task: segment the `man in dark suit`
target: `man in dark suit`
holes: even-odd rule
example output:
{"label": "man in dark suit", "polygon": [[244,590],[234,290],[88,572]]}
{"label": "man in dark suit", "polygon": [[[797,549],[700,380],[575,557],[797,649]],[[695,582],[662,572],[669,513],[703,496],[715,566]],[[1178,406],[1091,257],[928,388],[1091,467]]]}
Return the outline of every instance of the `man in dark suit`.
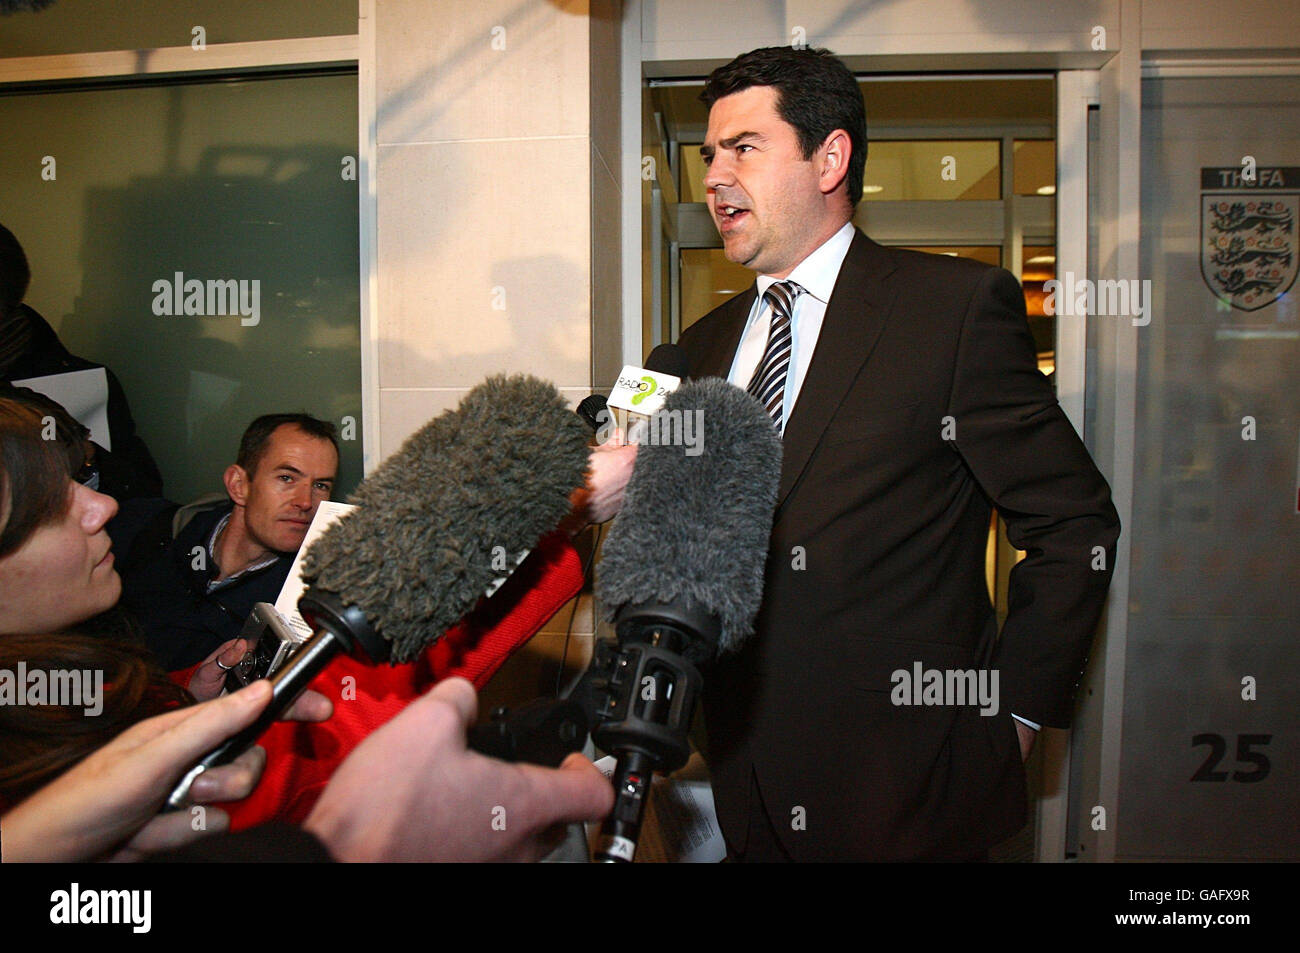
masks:
{"label": "man in dark suit", "polygon": [[[1040,725],[1065,727],[1108,587],[1119,525],[1107,486],[1038,369],[1019,284],[1010,273],[975,262],[881,247],[850,224],[863,182],[867,133],[862,96],[850,71],[827,52],[779,47],[753,51],[712,73],[703,97],[710,110],[704,153],[708,201],[729,258],[758,272],[757,285],[708,314],[680,336],[694,376],[720,375],[756,394],[784,435],[783,467],[762,603],[753,640],[710,673],[705,695],[708,754],[720,822],[735,860],[980,859],[1027,818],[1023,760]],[[1011,542],[1028,553],[1011,574],[1008,619],[999,635],[983,572],[992,505],[1003,515]],[[975,681],[992,696],[976,700]]]}

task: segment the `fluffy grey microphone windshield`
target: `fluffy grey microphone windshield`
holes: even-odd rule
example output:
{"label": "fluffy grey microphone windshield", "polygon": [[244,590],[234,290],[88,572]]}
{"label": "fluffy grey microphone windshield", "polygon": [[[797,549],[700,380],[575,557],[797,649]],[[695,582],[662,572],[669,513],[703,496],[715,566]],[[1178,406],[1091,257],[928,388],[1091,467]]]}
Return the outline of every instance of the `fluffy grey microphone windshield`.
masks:
{"label": "fluffy grey microphone windshield", "polygon": [[762,406],[746,392],[717,377],[688,382],[671,395],[648,429],[648,443],[642,441],[621,511],[603,547],[596,590],[611,620],[620,605],[683,600],[690,606],[702,606],[721,620],[719,651],[734,651],[751,633],[761,599],[766,557],[781,467],[782,440]]}
{"label": "fluffy grey microphone windshield", "polygon": [[349,500],[359,507],[331,525],[309,549],[304,560],[303,579],[363,609],[382,637],[391,644],[392,662],[410,661],[471,609],[505,565],[513,569],[515,557],[557,526],[570,510],[570,493],[584,483],[588,459],[589,429],[567,406],[554,386],[528,376],[497,376],[472,389],[457,407],[424,425],[366,478]]}

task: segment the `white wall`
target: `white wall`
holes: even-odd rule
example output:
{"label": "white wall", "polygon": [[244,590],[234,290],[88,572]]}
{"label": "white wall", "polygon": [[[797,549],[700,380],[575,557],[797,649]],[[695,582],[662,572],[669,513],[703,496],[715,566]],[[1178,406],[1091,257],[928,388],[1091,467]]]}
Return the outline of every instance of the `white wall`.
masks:
{"label": "white wall", "polygon": [[[996,0],[804,0],[642,0],[643,52],[648,76],[706,73],[709,67],[752,48],[790,43],[796,39],[835,50],[855,69],[1026,68],[1099,66],[1119,45],[1118,0],[1074,0],[1052,3]],[[1106,51],[1095,51],[1093,28],[1100,25],[1106,30]]]}
{"label": "white wall", "polygon": [[1141,5],[1141,38],[1143,51],[1228,51],[1267,50],[1294,54],[1300,46],[1300,3],[1295,0],[1234,0],[1230,3],[1207,0],[1145,0]]}

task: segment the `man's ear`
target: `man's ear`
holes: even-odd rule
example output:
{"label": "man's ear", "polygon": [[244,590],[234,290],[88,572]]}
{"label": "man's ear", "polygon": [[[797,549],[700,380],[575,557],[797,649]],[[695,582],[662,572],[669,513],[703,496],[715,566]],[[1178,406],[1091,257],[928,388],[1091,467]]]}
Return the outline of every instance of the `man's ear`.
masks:
{"label": "man's ear", "polygon": [[835,191],[846,178],[852,153],[852,144],[848,133],[842,129],[836,129],[829,134],[821,148],[820,189],[822,193],[828,195]]}
{"label": "man's ear", "polygon": [[227,493],[237,506],[245,506],[250,479],[246,471],[237,464],[231,464],[224,473],[223,480]]}

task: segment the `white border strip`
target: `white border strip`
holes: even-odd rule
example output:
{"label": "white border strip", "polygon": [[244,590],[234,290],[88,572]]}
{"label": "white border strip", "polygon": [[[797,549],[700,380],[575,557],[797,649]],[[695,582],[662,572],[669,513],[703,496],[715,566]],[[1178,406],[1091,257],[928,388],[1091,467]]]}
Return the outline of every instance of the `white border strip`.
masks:
{"label": "white border strip", "polygon": [[1167,58],[1157,57],[1142,60],[1141,78],[1178,78],[1253,77],[1300,74],[1300,57],[1217,59]]}
{"label": "white border strip", "polygon": [[377,154],[377,47],[376,0],[359,0],[358,67],[358,149],[360,308],[360,340],[363,474],[368,476],[380,460],[381,449],[379,351],[380,347],[378,293],[379,284]]}
{"label": "white border strip", "polygon": [[[1063,281],[1067,270],[1080,279],[1088,276],[1088,108],[1099,101],[1099,83],[1096,71],[1063,71],[1058,75],[1057,108],[1056,276]],[[1056,368],[1057,398],[1080,436],[1084,431],[1084,399],[1086,352],[1086,316],[1057,315]]]}
{"label": "white border strip", "polygon": [[[1139,330],[1130,319],[1112,324],[1113,333],[1098,340],[1098,370],[1111,393],[1098,399],[1111,407],[1110,417],[1105,423],[1112,435],[1109,482],[1121,527],[1109,595],[1103,615],[1104,655],[1099,667],[1102,702],[1095,802],[1080,801],[1079,821],[1081,838],[1094,845],[1093,862],[1113,862],[1116,858],[1119,826],[1127,822],[1119,799],[1122,762],[1126,664],[1131,576],[1131,555],[1134,542],[1133,503],[1135,482]],[[1113,189],[1100,207],[1097,256],[1100,277],[1123,278],[1140,277],[1141,201],[1141,66],[1139,50],[1123,50],[1100,72],[1099,157],[1100,189]],[[1139,0],[1120,0],[1121,36],[1140,36],[1141,8]],[[1091,807],[1104,806],[1109,821],[1101,831],[1091,831]]]}
{"label": "white border strip", "polygon": [[123,50],[0,59],[0,83],[34,82],[264,69],[309,65],[345,65],[357,62],[359,43],[357,34],[207,45],[203,51],[186,46],[141,50]]}
{"label": "white border strip", "polygon": [[[927,72],[907,72],[884,74],[871,74],[860,71],[854,73],[858,81],[883,82],[935,82],[959,80],[964,81],[1051,80],[1055,74],[1055,70],[1030,72],[943,73]],[[697,79],[659,79],[651,78],[646,81],[649,87],[704,86],[704,77]],[[725,63],[726,59],[718,59],[718,65]]]}
{"label": "white border strip", "polygon": [[[642,182],[641,178],[643,77],[642,72],[642,17],[641,0],[623,0],[620,62],[620,101],[621,174],[622,194],[621,198],[622,336],[621,347],[623,363],[639,366],[644,356],[642,351],[643,293],[642,258]],[[607,386],[604,381],[594,381],[596,387]]]}
{"label": "white border strip", "polygon": [[[1088,278],[1088,108],[1099,101],[1099,77],[1097,71],[1061,71],[1057,78],[1057,113],[1056,146],[1057,172],[1056,213],[1056,276],[1061,280],[1067,271]],[[1071,734],[1067,731],[1048,730],[1041,734],[1043,785],[1037,805],[1036,860],[1040,862],[1064,861],[1068,844],[1068,817],[1071,770]],[[1057,399],[1080,436],[1084,434],[1087,315],[1057,315],[1056,324],[1055,365]]]}

